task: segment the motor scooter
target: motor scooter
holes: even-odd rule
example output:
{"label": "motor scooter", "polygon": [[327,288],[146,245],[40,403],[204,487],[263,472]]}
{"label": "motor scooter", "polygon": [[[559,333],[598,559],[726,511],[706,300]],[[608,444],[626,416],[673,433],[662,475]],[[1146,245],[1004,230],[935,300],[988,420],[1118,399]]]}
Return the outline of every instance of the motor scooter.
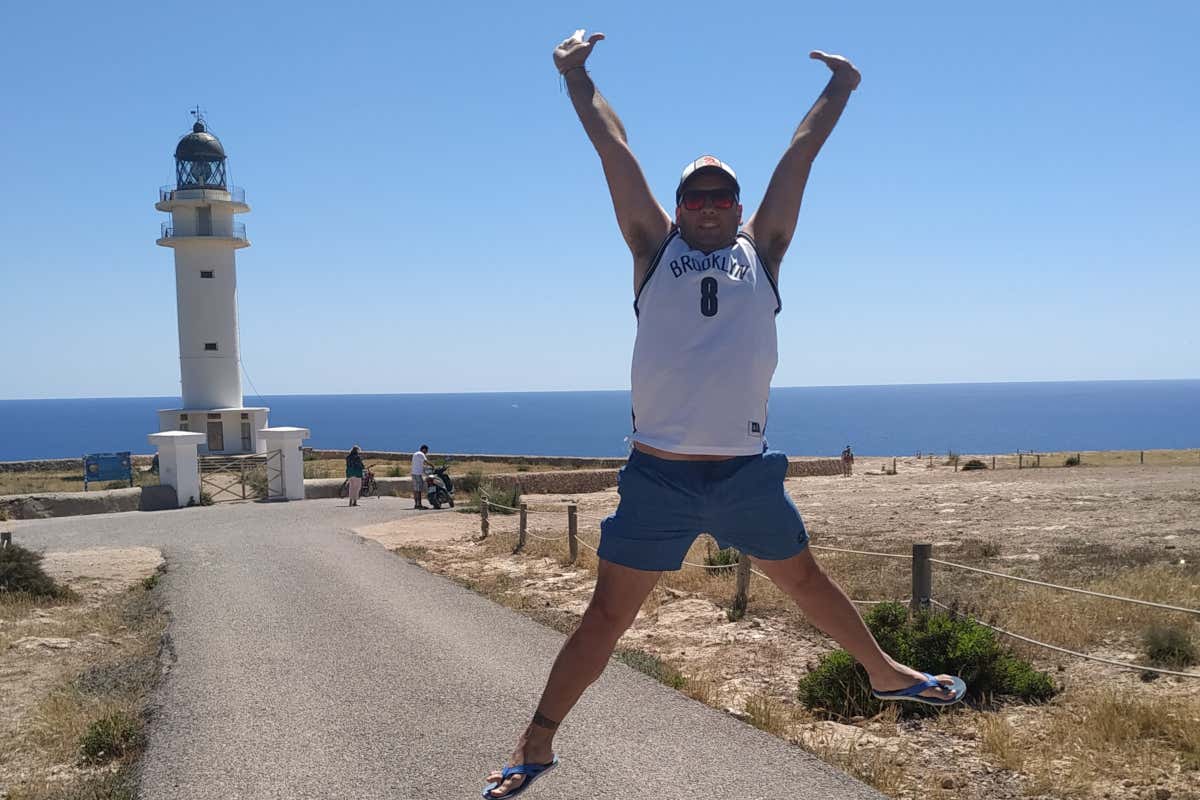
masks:
{"label": "motor scooter", "polygon": [[430,504],[434,509],[440,509],[443,504],[454,507],[454,501],[453,497],[454,491],[452,478],[446,472],[447,466],[443,465],[433,469],[431,474],[425,476],[427,497]]}

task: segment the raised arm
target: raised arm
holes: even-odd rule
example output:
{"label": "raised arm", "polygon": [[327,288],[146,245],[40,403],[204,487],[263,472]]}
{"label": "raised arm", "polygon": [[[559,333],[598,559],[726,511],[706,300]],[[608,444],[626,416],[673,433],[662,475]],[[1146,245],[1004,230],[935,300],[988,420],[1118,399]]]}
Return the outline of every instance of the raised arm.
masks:
{"label": "raised arm", "polygon": [[596,43],[605,37],[598,32],[584,41],[582,28],[558,46],[554,52],[554,63],[566,82],[574,108],[588,136],[600,157],[621,232],[634,257],[635,269],[634,279],[635,291],[639,288],[650,260],[670,229],[672,220],[654,197],[637,161],[628,145],[626,132],[619,118],[596,88],[584,66]]}
{"label": "raised arm", "polygon": [[813,161],[838,121],[851,93],[859,84],[861,77],[857,69],[845,58],[814,50],[809,57],[825,63],[833,72],[831,79],[797,129],[787,150],[773,173],[761,205],[743,228],[756,241],[772,275],[777,279],[780,265],[794,234],[805,187]]}

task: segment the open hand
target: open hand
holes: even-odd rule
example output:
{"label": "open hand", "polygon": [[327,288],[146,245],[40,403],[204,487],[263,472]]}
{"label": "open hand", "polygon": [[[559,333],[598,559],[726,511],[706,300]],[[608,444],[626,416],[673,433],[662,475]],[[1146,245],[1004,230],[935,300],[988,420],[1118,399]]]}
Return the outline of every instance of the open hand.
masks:
{"label": "open hand", "polygon": [[556,47],[553,54],[555,66],[561,74],[572,68],[582,66],[591,53],[596,43],[606,37],[601,33],[593,33],[585,42],[584,37],[585,29],[577,29],[573,35],[565,40]]}
{"label": "open hand", "polygon": [[851,62],[843,56],[830,54],[818,50],[810,51],[810,58],[821,61],[829,67],[834,74],[835,79],[843,82],[852,90],[857,88],[861,80],[861,75]]}

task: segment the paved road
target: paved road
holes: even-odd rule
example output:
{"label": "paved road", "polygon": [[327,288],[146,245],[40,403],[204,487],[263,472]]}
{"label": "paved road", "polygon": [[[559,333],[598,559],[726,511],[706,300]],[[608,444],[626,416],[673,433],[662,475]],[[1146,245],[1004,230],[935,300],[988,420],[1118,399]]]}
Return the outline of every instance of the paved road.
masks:
{"label": "paved road", "polygon": [[[229,504],[170,512],[114,514],[16,523],[16,539],[26,545],[52,551],[104,544],[157,546],[169,564],[160,586],[172,616],[169,631],[176,656],[158,687],[141,785],[145,800],[352,798],[356,800],[478,798],[484,772],[501,763],[532,709],[562,636],[351,534],[349,528],[409,514],[402,500],[383,498],[350,510],[334,499],[277,504]],[[615,661],[583,699],[557,739],[563,765],[523,795],[541,800],[590,797],[633,798],[841,799],[882,797],[801,751],[669,689]]]}

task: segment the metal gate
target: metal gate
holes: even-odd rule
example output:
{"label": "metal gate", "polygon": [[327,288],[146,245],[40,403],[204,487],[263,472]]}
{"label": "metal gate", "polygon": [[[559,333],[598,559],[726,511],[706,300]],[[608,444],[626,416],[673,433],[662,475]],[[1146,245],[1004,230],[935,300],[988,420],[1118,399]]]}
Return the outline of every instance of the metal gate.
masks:
{"label": "metal gate", "polygon": [[281,499],[285,497],[283,483],[282,456],[280,449],[263,453],[236,455],[212,455],[199,457],[199,465],[201,492],[214,502],[261,499]]}

